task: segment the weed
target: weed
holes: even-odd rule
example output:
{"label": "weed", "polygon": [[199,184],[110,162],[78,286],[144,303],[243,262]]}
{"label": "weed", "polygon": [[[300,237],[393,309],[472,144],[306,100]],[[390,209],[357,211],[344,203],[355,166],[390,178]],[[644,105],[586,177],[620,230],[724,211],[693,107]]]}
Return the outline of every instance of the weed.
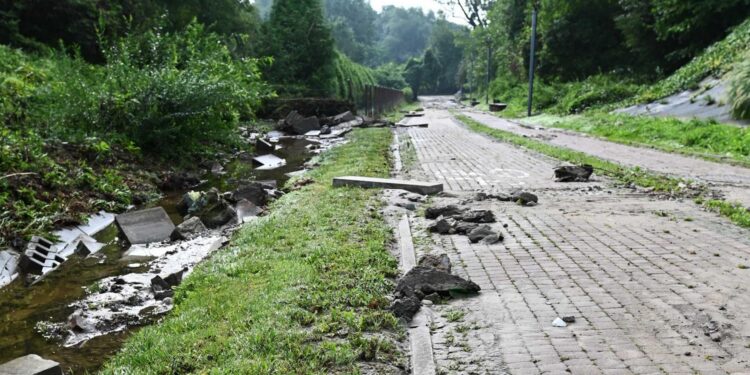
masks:
{"label": "weed", "polygon": [[463,310],[459,309],[450,309],[441,315],[445,318],[450,322],[457,322],[462,321],[466,314],[467,313]]}

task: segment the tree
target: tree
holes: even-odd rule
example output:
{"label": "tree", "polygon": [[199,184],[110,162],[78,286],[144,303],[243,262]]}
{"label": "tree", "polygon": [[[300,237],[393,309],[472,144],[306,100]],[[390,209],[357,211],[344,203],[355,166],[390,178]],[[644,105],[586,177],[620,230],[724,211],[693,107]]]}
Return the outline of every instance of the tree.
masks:
{"label": "tree", "polygon": [[344,53],[355,62],[364,64],[370,60],[374,52],[373,45],[376,37],[375,28],[375,21],[377,18],[377,14],[372,8],[369,3],[362,0],[325,0],[325,6],[326,16],[331,24],[332,32],[334,39],[339,50]]}
{"label": "tree", "polygon": [[450,7],[459,9],[469,24],[472,28],[487,27],[488,25],[488,13],[492,8],[496,1],[497,0],[438,0],[438,2]]}
{"label": "tree", "polygon": [[265,43],[264,54],[273,58],[273,63],[266,68],[266,76],[270,82],[276,85],[278,90],[289,94],[326,95],[332,94],[332,81],[334,77],[333,64],[335,57],[334,42],[329,28],[324,18],[322,5],[319,0],[275,0],[270,14],[270,18],[265,26],[264,35]]}
{"label": "tree", "polygon": [[467,34],[466,29],[451,23],[441,16],[436,23],[430,37],[429,48],[435,56],[441,67],[439,74],[432,78],[436,81],[434,85],[434,89],[436,93],[452,93],[458,90],[458,79],[459,69],[464,52],[463,48],[457,40],[459,33]]}
{"label": "tree", "polygon": [[412,89],[413,99],[417,100],[418,97],[421,90],[423,74],[423,63],[421,59],[416,58],[412,57],[407,62],[405,66],[404,73],[404,77],[406,81]]}
{"label": "tree", "polygon": [[415,8],[405,9],[392,6],[385,6],[378,19],[379,31],[379,46],[382,51],[380,58],[371,64],[376,65],[387,62],[403,63],[412,57],[421,55],[427,47],[428,40],[436,17],[432,12],[425,14],[421,9]]}

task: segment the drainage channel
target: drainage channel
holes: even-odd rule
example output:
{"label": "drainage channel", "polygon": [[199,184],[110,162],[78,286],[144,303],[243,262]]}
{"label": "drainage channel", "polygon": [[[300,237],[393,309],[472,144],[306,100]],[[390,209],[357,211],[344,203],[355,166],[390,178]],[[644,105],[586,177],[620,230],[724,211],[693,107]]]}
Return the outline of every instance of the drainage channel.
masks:
{"label": "drainage channel", "polygon": [[[43,338],[38,325],[47,322],[66,322],[76,308],[73,304],[85,298],[89,289],[96,288],[97,282],[106,278],[148,271],[148,265],[124,261],[121,257],[129,245],[121,237],[115,225],[110,225],[93,237],[106,246],[94,257],[72,257],[54,271],[32,286],[27,286],[22,275],[12,283],[0,290],[0,364],[28,354],[36,354],[59,363],[66,373],[80,373],[95,372],[111,356],[118,350],[126,338],[139,328],[135,327],[118,332],[97,337],[67,348],[56,341]],[[286,164],[278,168],[267,170],[259,170],[252,165],[252,161],[239,158],[234,159],[225,168],[225,174],[207,176],[207,182],[195,190],[207,190],[215,187],[221,191],[230,191],[244,182],[255,180],[274,180],[280,186],[288,180],[288,173],[300,170],[311,155],[307,146],[312,142],[299,138],[283,138],[279,142],[281,148],[274,153],[286,160]],[[178,213],[177,204],[186,191],[174,191],[168,193],[153,206],[162,206],[176,224],[182,223],[182,216]]]}

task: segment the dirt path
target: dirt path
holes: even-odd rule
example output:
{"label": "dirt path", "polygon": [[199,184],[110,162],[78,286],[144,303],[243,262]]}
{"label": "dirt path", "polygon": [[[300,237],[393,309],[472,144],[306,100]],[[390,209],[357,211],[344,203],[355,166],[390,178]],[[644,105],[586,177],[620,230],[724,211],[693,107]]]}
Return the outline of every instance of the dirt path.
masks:
{"label": "dirt path", "polygon": [[[463,110],[460,112],[487,126],[538,139],[551,144],[587,153],[594,156],[628,166],[637,166],[657,172],[704,182],[723,193],[726,199],[742,203],[746,207],[750,207],[750,169],[731,165],[707,161],[702,159],[665,152],[647,148],[629,146],[558,129],[535,128],[521,125],[515,122],[500,118],[484,113],[471,110]],[[434,101],[440,98],[429,98]]]}
{"label": "dirt path", "polygon": [[[481,294],[422,308],[429,320],[430,338],[437,373],[584,374],[723,374],[749,371],[750,350],[746,348],[750,334],[750,270],[738,265],[750,265],[750,231],[740,229],[718,216],[701,211],[693,202],[662,201],[616,188],[606,178],[586,184],[564,184],[552,182],[552,168],[559,162],[473,133],[453,120],[447,110],[430,108],[444,103],[426,103],[429,128],[400,129],[400,137],[410,137],[418,159],[408,173],[413,177],[443,181],[454,197],[433,197],[432,205],[455,203],[465,207],[491,209],[500,221],[492,226],[505,235],[505,241],[491,245],[470,243],[464,235],[433,235],[424,230],[431,221],[412,214],[410,221],[417,254],[446,253],[451,258],[455,273],[471,279],[482,286]],[[540,205],[525,208],[508,202],[472,200],[475,191],[505,190],[521,186],[539,195]],[[573,315],[577,320],[563,329],[552,325],[554,318]]]}

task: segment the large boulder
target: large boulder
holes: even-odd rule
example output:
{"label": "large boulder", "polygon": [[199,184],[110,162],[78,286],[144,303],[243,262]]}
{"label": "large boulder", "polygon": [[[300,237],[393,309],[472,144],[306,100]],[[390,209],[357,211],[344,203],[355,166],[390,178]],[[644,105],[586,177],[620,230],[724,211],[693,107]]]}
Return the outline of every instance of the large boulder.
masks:
{"label": "large boulder", "polygon": [[430,232],[441,234],[451,234],[455,233],[454,226],[456,225],[456,221],[450,218],[446,219],[441,217],[441,218],[429,226],[427,227]]}
{"label": "large boulder", "polygon": [[476,243],[480,241],[486,240],[485,243],[495,243],[503,239],[502,235],[499,234],[493,231],[491,227],[487,225],[482,225],[469,232],[468,236],[471,243]]}

